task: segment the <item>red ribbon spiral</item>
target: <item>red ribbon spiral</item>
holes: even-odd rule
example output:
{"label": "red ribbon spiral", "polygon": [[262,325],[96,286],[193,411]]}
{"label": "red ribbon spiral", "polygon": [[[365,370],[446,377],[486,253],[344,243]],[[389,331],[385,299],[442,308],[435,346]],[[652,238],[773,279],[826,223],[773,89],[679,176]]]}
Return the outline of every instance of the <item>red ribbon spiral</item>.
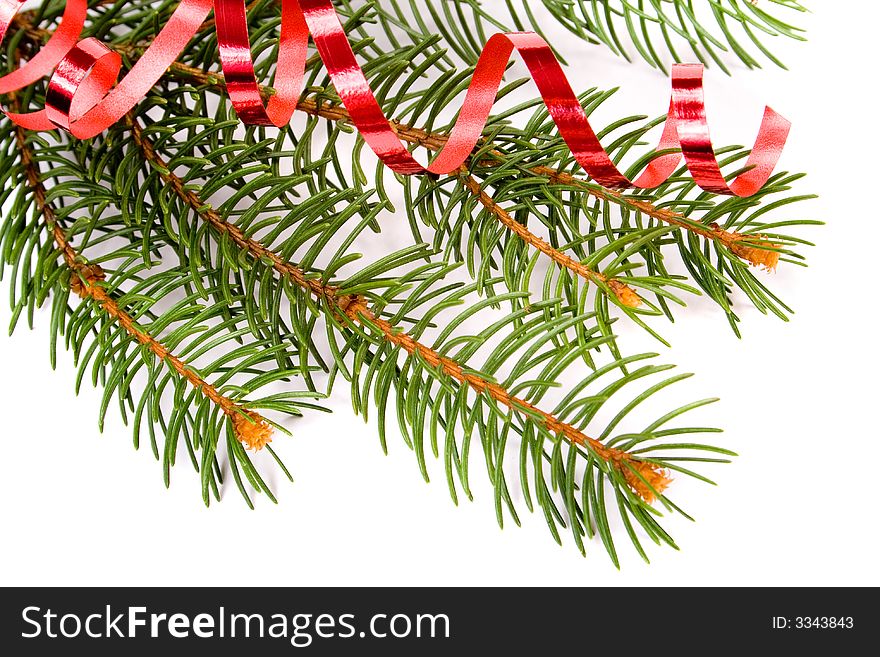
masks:
{"label": "red ribbon spiral", "polygon": [[[427,167],[418,163],[399,140],[371,90],[330,0],[282,0],[282,22],[274,94],[265,107],[259,92],[249,42],[244,0],[182,0],[162,30],[125,77],[116,83],[121,64],[120,56],[93,37],[79,41],[86,19],[87,0],[68,0],[60,25],[45,46],[21,68],[0,78],[0,93],[10,92],[28,85],[51,73],[44,110],[23,114],[5,112],[14,123],[32,130],[64,129],[79,139],[94,137],[118,121],[145,96],[184,49],[214,8],[221,63],[230,99],[241,120],[247,124],[283,126],[289,122],[302,90],[309,35],[312,39],[353,122],[371,148],[387,166],[399,174],[450,174],[465,162],[477,144],[488,119],[509,60],[515,49],[523,58],[560,133],[583,169],[601,185],[613,188],[652,188],[664,183],[679,165],[681,155],[676,152],[657,156],[634,182],[623,176],[603,149],[550,46],[538,35],[529,31],[495,35],[489,39],[478,61],[460,113],[446,144]],[[753,195],[769,178],[779,159],[791,124],[768,106],[745,171],[728,186],[713,152],[705,111],[701,65],[677,64],[672,73],[672,101],[657,151],[680,150],[696,183],[706,191],[743,197]],[[1,41],[25,0],[0,0],[0,37]]]}

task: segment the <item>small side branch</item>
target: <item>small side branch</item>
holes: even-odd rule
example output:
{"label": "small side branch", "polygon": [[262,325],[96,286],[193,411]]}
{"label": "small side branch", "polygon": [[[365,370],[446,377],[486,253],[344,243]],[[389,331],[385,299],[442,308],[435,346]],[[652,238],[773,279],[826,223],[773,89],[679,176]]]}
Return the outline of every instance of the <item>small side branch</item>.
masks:
{"label": "small side branch", "polygon": [[620,303],[628,307],[635,308],[641,305],[641,299],[633,289],[620,280],[609,277],[573,259],[527,229],[524,225],[517,221],[486,192],[475,178],[463,167],[459,180],[499,222],[529,245],[550,258],[557,266],[570,271],[584,279],[607,287],[612,291]]}

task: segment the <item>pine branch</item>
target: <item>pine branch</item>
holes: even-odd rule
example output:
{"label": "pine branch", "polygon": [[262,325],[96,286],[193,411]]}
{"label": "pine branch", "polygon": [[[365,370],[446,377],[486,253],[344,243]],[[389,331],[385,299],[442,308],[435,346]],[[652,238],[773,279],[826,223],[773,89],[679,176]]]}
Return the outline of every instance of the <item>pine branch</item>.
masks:
{"label": "pine branch", "polygon": [[[649,201],[627,196],[565,172],[557,171],[545,166],[525,167],[528,173],[546,178],[549,182],[575,186],[596,199],[611,202],[628,210],[635,211],[714,242],[751,264],[773,269],[777,266],[779,258],[772,242],[759,236],[749,236],[723,229],[716,224],[707,228],[680,213],[656,207]],[[586,279],[596,282],[608,283],[607,277],[584,266],[540,239],[515,220],[487,195],[465,165],[462,169],[459,179],[502,224],[559,265]],[[397,136],[411,145],[437,151],[444,147],[448,139],[447,135],[416,128],[392,119],[390,123]],[[168,71],[172,76],[203,87],[212,88],[220,94],[226,94],[223,73],[206,73],[202,70],[176,62]],[[344,107],[318,103],[314,99],[303,98],[298,102],[297,109],[307,114],[346,124],[350,123],[350,116]],[[481,156],[479,162],[467,162],[485,168],[509,166],[509,159],[503,152],[496,150],[484,151],[484,145],[477,145]],[[639,306],[638,295],[620,281],[612,280],[610,284],[619,301],[629,307]],[[264,100],[268,100],[275,92],[271,87],[259,85]]]}
{"label": "pine branch", "polygon": [[572,272],[586,280],[594,282],[602,288],[606,287],[610,289],[620,303],[631,308],[637,308],[641,303],[639,296],[626,284],[592,269],[575,260],[532,233],[524,226],[518,222],[485,191],[473,176],[469,174],[466,167],[462,167],[459,180],[502,225],[515,234],[527,244],[547,256],[559,266]]}
{"label": "pine branch", "polygon": [[[648,201],[627,197],[571,175],[542,165],[521,168],[524,174],[544,176],[551,184],[562,185],[584,192],[595,199],[612,202],[627,212],[640,213],[710,241],[732,256],[742,258],[751,264],[759,264],[768,269],[774,269],[778,261],[780,244],[758,235],[744,235],[734,231],[728,231],[713,223],[707,227],[688,219],[679,213],[656,207]],[[619,306],[625,310],[637,307],[643,301],[627,282],[611,278],[591,269],[538,237],[526,228],[524,222],[515,221],[494,199],[487,205],[486,201],[490,199],[483,186],[480,194],[475,194],[472,173],[457,177],[459,183],[476,195],[482,205],[509,230],[560,266],[587,280],[610,280],[608,284],[599,286],[599,291],[611,294]],[[446,135],[412,127],[396,121],[391,123],[403,140],[414,145],[436,150],[445,145]],[[170,70],[171,76],[221,92],[224,91],[222,74],[210,74],[178,62]],[[301,100],[299,109],[309,114],[348,124],[349,118],[344,108],[317,102],[308,98]],[[506,168],[510,164],[509,157],[497,149],[487,148],[484,143],[479,149],[480,161],[468,163],[470,167]],[[713,274],[709,271],[698,279],[704,289],[725,308],[734,327],[736,319],[729,307],[729,301],[715,291],[719,289],[717,282],[707,286],[706,276]],[[768,307],[781,316],[780,312],[747,289],[760,310]],[[626,314],[663,341],[659,336],[634,314],[627,310]],[[755,285],[740,275],[735,280],[751,287]],[[263,87],[264,98],[268,98],[273,93],[271,89]],[[664,309],[663,298],[658,298]]]}
{"label": "pine branch", "polygon": [[[640,213],[714,243],[733,257],[740,258],[752,265],[761,265],[768,270],[775,269],[779,259],[778,245],[760,235],[748,235],[726,230],[714,223],[707,227],[686,217],[680,213],[657,207],[648,201],[623,195],[567,173],[541,166],[521,167],[524,174],[545,177],[550,184],[563,184],[583,191],[595,199],[611,202],[626,210]],[[622,308],[637,308],[643,303],[641,298],[627,283],[590,268],[541,239],[516,220],[493,199],[468,171],[467,166],[492,169],[510,166],[509,157],[497,149],[488,149],[483,145],[477,147],[480,155],[478,162],[469,162],[455,178],[465,188],[507,229],[558,265],[580,277],[598,284],[600,291],[611,293]],[[418,128],[392,120],[391,124],[397,135],[405,142],[432,150],[440,150],[447,141],[447,135]],[[175,64],[169,73],[193,84],[213,89],[219,93],[225,93],[223,77],[221,73],[209,73],[181,64]],[[307,114],[343,124],[350,124],[350,118],[344,107],[319,102],[310,98],[302,98],[297,109]],[[274,92],[270,87],[261,86],[264,99],[268,99]],[[632,314],[627,314],[665,343],[663,339]]]}
{"label": "pine branch", "polygon": [[[428,265],[395,281],[376,280],[390,264],[412,259],[411,255],[393,254],[338,284],[329,281],[327,272],[314,274],[301,268],[294,286],[321,302],[307,311],[324,315],[336,366],[351,383],[355,409],[366,417],[368,396],[375,395],[383,444],[385,408],[391,398],[390,387],[397,388],[397,414],[405,439],[414,450],[425,478],[425,451],[429,442],[438,455],[437,432],[446,431],[445,464],[451,496],[458,500],[452,478],[455,472],[470,498],[467,463],[471,432],[478,431],[495,493],[499,524],[505,506],[519,524],[502,465],[509,432],[520,435],[520,479],[529,509],[538,504],[556,541],[560,541],[558,526],[569,527],[580,550],[585,551],[583,537],[598,534],[615,564],[620,563],[608,521],[604,486],[610,484],[630,540],[642,556],[648,559],[630,523],[634,520],[654,542],[676,545],[653,517],[657,512],[641,495],[656,497],[668,509],[681,512],[659,488],[668,480],[667,470],[709,481],[677,463],[680,459],[726,463],[725,458],[678,457],[661,450],[698,449],[730,457],[731,451],[688,443],[646,443],[675,434],[712,431],[704,428],[660,429],[667,421],[713,400],[692,403],[665,415],[638,433],[609,437],[620,420],[640,402],[683,377],[679,375],[657,384],[626,405],[598,439],[610,461],[595,453],[583,428],[612,394],[629,383],[668,369],[663,366],[645,366],[625,375],[591,397],[576,397],[590,382],[649,356],[632,357],[596,369],[561,401],[554,411],[538,411],[538,402],[566,366],[609,341],[594,336],[582,344],[559,342],[567,328],[584,325],[591,317],[583,315],[547,322],[542,313],[553,305],[543,301],[497,322],[477,336],[450,338],[454,329],[477,309],[502,302],[502,298],[487,299],[444,324],[443,335],[430,347],[418,338],[437,312],[460,302],[475,289],[471,285],[440,298],[426,291],[446,277],[453,267]],[[261,299],[284,293],[297,305],[300,297],[272,285],[262,268],[290,273],[291,250],[270,249],[252,235],[253,228],[219,233],[216,240],[229,264],[245,261],[222,245],[247,243],[253,264],[241,284]],[[147,165],[198,221],[217,230],[228,219],[184,183],[168,184],[174,167],[164,157]],[[503,327],[533,316],[502,340],[482,369],[468,367],[476,350]],[[504,382],[492,375],[516,349],[527,354]],[[431,309],[408,332],[398,329],[398,322],[426,303]],[[365,295],[360,291],[377,285],[402,292],[414,283],[417,287],[398,300],[386,295]],[[315,235],[313,224],[303,223],[288,239],[299,245],[304,235]],[[522,381],[525,371],[547,363],[535,380]],[[399,303],[401,307],[388,320],[381,309]],[[338,233],[342,224],[331,222],[324,227],[325,234]],[[335,345],[333,334],[342,331],[344,346]],[[396,360],[399,351],[409,356],[401,367]],[[344,363],[346,353],[354,355],[350,370]],[[228,179],[222,168],[209,177]],[[455,345],[465,345],[456,356],[448,352]],[[178,207],[172,215],[181,218],[187,213]],[[294,323],[307,323],[297,315],[290,314]],[[296,334],[310,330],[309,325],[295,329]],[[553,473],[545,480],[544,463]],[[242,168],[242,162],[234,159],[230,166]],[[125,143],[113,138],[114,150]],[[469,390],[478,395],[473,401],[465,394]],[[580,435],[586,447],[570,438]],[[332,261],[345,258],[339,250]],[[557,493],[565,508],[557,508]],[[533,461],[530,483],[528,461]],[[148,128],[162,134],[159,125]],[[176,160],[188,157],[177,151]],[[432,393],[432,382],[441,386]],[[319,233],[316,244],[325,243]],[[252,288],[256,280],[262,290]]]}
{"label": "pine branch", "polygon": [[[736,255],[751,263],[772,269],[778,261],[772,250],[765,254],[760,253],[762,246],[774,247],[769,241],[748,237],[713,226],[708,230],[687,219],[683,214],[655,207],[650,201],[628,197],[567,173],[544,166],[534,166],[527,169],[529,173],[547,178],[551,182],[577,186],[595,198],[614,203],[683,229],[727,247]],[[172,77],[226,94],[224,77],[222,73],[209,73],[181,62],[174,62],[168,70]],[[439,151],[448,141],[447,135],[417,128],[392,119],[391,127],[402,140],[414,146]],[[296,108],[308,114],[348,124],[350,117],[344,107],[320,104],[310,98],[302,98]],[[11,33],[22,29],[28,41],[35,47],[47,40],[52,33],[33,24],[34,12],[23,12],[15,17]],[[478,146],[481,155],[491,156],[477,162],[481,167],[504,166],[509,162],[504,152],[493,149],[484,152],[484,143]],[[148,44],[116,43],[113,48],[120,53],[135,56],[140,55]],[[259,85],[264,100],[268,100],[275,92],[270,86]],[[789,0],[770,0],[803,11],[803,7]],[[214,19],[209,19],[200,27],[199,34],[213,29]],[[314,65],[319,59],[314,55],[307,65]],[[739,243],[748,238],[753,242],[744,246]],[[248,8],[252,9],[261,2],[254,0]]]}
{"label": "pine branch", "polygon": [[[71,289],[84,300],[92,300],[113,321],[117,322],[131,338],[148,349],[171,369],[220,409],[230,420],[236,438],[251,449],[260,450],[271,441],[272,426],[258,413],[222,394],[159,341],[138,325],[134,318],[122,308],[116,295],[106,289],[102,284],[105,274],[101,267],[81,256],[69,242],[52,206],[46,199],[46,191],[24,129],[16,126],[15,133],[24,172],[38,211],[42,214],[46,230],[50,231],[63,260],[71,275],[70,280]],[[12,93],[10,106],[13,111],[19,111],[17,97]]]}
{"label": "pine branch", "polygon": [[[467,166],[463,166],[458,179],[502,225],[515,234],[527,244],[549,257],[557,265],[585,279],[608,287],[620,302],[629,307],[637,307],[640,303],[638,295],[623,282],[608,277],[581,264],[532,233],[522,224],[515,220],[482,189],[477,181],[468,171]],[[404,142],[438,151],[447,141],[446,135],[432,133],[391,120],[392,129]],[[201,86],[214,88],[218,93],[225,93],[225,83],[222,73],[208,73],[176,62],[170,70],[171,75]],[[297,109],[307,114],[338,122],[349,123],[350,117],[345,107],[321,104],[310,98],[302,98],[297,105]],[[261,84],[260,89],[264,101],[271,97],[274,90]]]}
{"label": "pine branch", "polygon": [[[778,254],[761,246],[775,246],[769,241],[724,230],[716,225],[707,229],[689,220],[682,214],[658,208],[648,201],[628,197],[565,172],[557,171],[545,166],[535,166],[525,169],[528,173],[544,177],[550,182],[576,186],[595,198],[612,202],[630,210],[634,210],[727,247],[734,254],[753,264],[762,265],[769,269],[774,269],[778,261]],[[467,169],[463,166],[461,181],[501,222],[528,243],[547,255],[559,265],[589,280],[606,282],[606,277],[585,267],[538,238],[513,219],[485,193]],[[449,139],[447,135],[418,128],[390,119],[392,129],[404,142],[433,151],[441,150]],[[180,62],[174,62],[168,70],[172,77],[226,94],[225,80],[222,73],[208,73]],[[297,110],[310,115],[347,124],[351,122],[347,109],[339,105],[329,105],[304,97],[297,103]],[[15,17],[15,26],[25,32],[27,38],[37,44],[48,39],[51,32],[32,25],[33,13],[28,11]],[[506,166],[510,160],[503,152],[493,149],[484,152],[485,143],[476,147],[482,156],[477,164],[481,167]],[[612,288],[621,303],[631,307],[638,306],[638,296],[620,281],[614,281]],[[120,43],[113,46],[119,52],[133,57],[143,53],[144,45]],[[270,86],[260,85],[261,95],[266,102],[275,92]],[[212,18],[202,25],[200,33],[212,29],[214,22]],[[313,57],[309,64],[314,64],[318,57]],[[740,244],[744,240],[752,240],[746,244]]]}
{"label": "pine branch", "polygon": [[[772,230],[795,222],[760,223],[758,216],[798,198],[784,194],[797,176],[779,175],[755,199],[724,201],[694,191],[692,181],[676,175],[664,187],[639,197],[608,192],[577,176],[577,169],[541,108],[515,127],[534,102],[496,114],[466,168],[447,178],[401,179],[414,242],[348,274],[360,243],[381,230],[380,213],[391,207],[381,167],[370,190],[360,157],[364,141],[345,137],[352,124],[315,57],[310,57],[297,131],[240,127],[225,101],[216,104],[206,93],[224,93],[222,75],[206,72],[216,61],[216,37],[205,28],[127,121],[91,141],[50,144],[31,134],[48,175],[47,196],[67,223],[82,262],[108,270],[111,283],[93,282],[115,298],[135,324],[189,367],[204,350],[236,343],[230,356],[244,359],[235,367],[222,355],[201,372],[229,400],[249,409],[293,411],[308,405],[271,395],[255,401],[251,392],[268,382],[303,380],[311,391],[318,387],[310,372],[327,370],[329,391],[338,376],[350,382],[354,410],[366,419],[373,403],[384,448],[386,416],[394,415],[427,480],[426,451],[442,459],[452,499],[460,489],[470,498],[468,462],[472,437],[479,437],[500,523],[506,510],[519,522],[507,479],[515,469],[527,508],[540,508],[555,539],[566,526],[582,553],[585,538],[597,534],[615,564],[618,560],[608,508],[616,505],[627,536],[645,559],[639,537],[676,546],[656,520],[661,507],[683,513],[664,491],[672,472],[709,481],[684,466],[690,462],[726,462],[732,451],[668,438],[715,429],[667,426],[670,421],[712,399],[682,406],[633,432],[617,429],[639,404],[687,375],[671,376],[628,399],[601,431],[591,427],[616,391],[667,370],[669,366],[640,364],[651,355],[621,357],[614,342],[608,309],[627,290],[647,306],[639,311],[619,303],[629,317],[666,311],[665,300],[680,302],[669,289],[695,291],[665,269],[662,250],[676,244],[694,280],[730,313],[729,290],[738,285],[759,307],[774,310],[767,291],[748,274],[749,246],[790,262],[797,241]],[[472,27],[458,10],[482,11],[476,1],[441,9],[461,29],[440,38],[390,15],[396,4],[341,3],[356,52],[384,109],[404,142],[436,151],[446,142],[446,119],[471,74],[451,71],[445,47]],[[64,329],[78,356],[93,321],[79,309],[65,330],[63,318],[68,288],[53,268],[57,248],[38,244],[24,218],[28,202],[16,199],[0,233],[3,260],[13,266],[13,320],[53,293],[53,335]],[[171,462],[181,434],[194,462],[201,449],[203,494],[215,486],[214,421],[225,414],[209,398],[189,415],[196,389],[170,367],[177,381],[170,424],[156,416],[166,437],[166,463]],[[133,1],[90,17],[86,32],[108,41],[129,60],[138,57],[173,6]],[[126,331],[118,326],[108,341],[99,331],[79,370],[94,357],[93,380],[110,368],[105,397],[118,390],[121,410],[137,365],[119,339],[156,358],[154,349]],[[258,78],[270,79],[278,40],[278,8],[263,0],[248,13]],[[642,142],[652,123],[629,116],[599,135],[617,160]],[[227,445],[237,483],[240,468],[258,491],[264,489],[238,439]],[[0,132],[0,177],[17,179],[16,152]],[[164,386],[152,373],[141,409],[156,409]],[[414,45],[386,48],[374,39],[377,24],[395,45],[395,29]],[[169,312],[154,307],[172,288],[185,298]],[[581,99],[588,114],[610,94],[589,91]],[[31,50],[46,34],[28,30],[15,36]],[[741,163],[743,150],[720,149],[729,170]],[[539,263],[549,263],[539,296],[531,283]],[[467,261],[471,283],[458,282],[457,265]],[[433,250],[423,245],[422,225],[434,230]],[[242,373],[252,378],[237,387],[228,378]],[[418,82],[428,75],[441,81],[427,89]],[[548,404],[568,374],[577,376]],[[518,451],[519,463],[511,469],[506,453]],[[107,315],[97,302],[79,307]],[[326,326],[326,342],[315,330]]]}
{"label": "pine branch", "polygon": [[614,466],[642,499],[649,503],[654,501],[655,495],[663,491],[670,481],[662,470],[652,463],[639,460],[620,450],[607,447],[600,442],[524,400],[514,396],[498,385],[466,369],[454,360],[440,355],[375,314],[361,295],[340,295],[338,288],[311,277],[295,265],[291,264],[256,240],[247,236],[236,226],[228,222],[194,192],[187,189],[183,181],[173,173],[146,136],[137,119],[130,114],[125,119],[135,141],[145,158],[160,174],[164,182],[200,217],[220,233],[228,236],[235,244],[258,260],[268,262],[275,271],[324,302],[329,313],[334,318],[345,317],[368,328],[378,329],[382,336],[389,344],[403,348],[408,354],[418,356],[453,379],[489,396],[510,409],[539,417],[540,422],[550,433],[560,435],[574,444],[586,447],[598,458]]}
{"label": "pine branch", "polygon": [[467,370],[454,360],[439,354],[375,315],[360,296],[346,299],[345,307],[338,306],[350,320],[362,322],[367,326],[378,328],[386,341],[423,360],[430,366],[438,369],[452,379],[468,386],[479,393],[484,393],[512,411],[523,412],[530,416],[537,417],[539,422],[549,433],[561,436],[573,444],[589,448],[590,452],[598,458],[614,466],[624,477],[627,483],[645,502],[652,503],[655,499],[655,494],[661,494],[671,482],[666,473],[652,463],[638,460],[628,453],[606,445],[525,400],[510,394],[506,389],[496,383],[488,381],[478,374]]}
{"label": "pine branch", "polygon": [[[589,0],[580,4],[578,15],[573,22],[618,54],[630,60],[629,49],[618,34],[624,27],[633,47],[641,58],[660,69],[665,71],[665,58],[658,52],[663,47],[674,61],[680,61],[675,44],[683,43],[702,62],[708,64],[710,59],[726,72],[730,73],[720,53],[731,53],[749,68],[760,68],[760,62],[741,41],[743,37],[768,59],[782,69],[786,66],[765,46],[764,39],[782,37],[804,41],[804,30],[788,23],[788,17],[807,10],[802,4],[793,0],[708,0],[705,5],[694,7],[692,0],[637,1],[623,0]],[[731,24],[740,31],[739,37],[731,28]],[[711,29],[710,20],[715,22],[718,29]],[[557,0],[543,0],[548,5]]]}
{"label": "pine branch", "polygon": [[[619,192],[602,187],[565,172],[556,171],[548,167],[539,166],[528,169],[532,173],[546,177],[549,181],[579,188],[592,197],[602,201],[608,201],[631,211],[635,211],[672,226],[676,227],[727,248],[734,255],[753,265],[759,265],[768,270],[776,269],[779,259],[778,252],[771,250],[777,246],[769,240],[760,236],[744,235],[734,231],[726,231],[716,224],[711,224],[708,228],[702,224],[691,220],[681,213],[658,207],[650,202],[642,199],[629,197]],[[502,162],[505,155],[498,153]]]}
{"label": "pine branch", "polygon": [[[234,350],[197,369],[189,364],[184,352],[195,361],[231,340],[239,340],[244,333],[235,330],[235,298],[228,295],[222,305],[204,308],[192,297],[159,316],[149,308],[173,290],[195,286],[205,289],[191,271],[152,272],[150,282],[137,283],[128,293],[119,295],[120,282],[136,280],[136,268],[114,274],[115,281],[104,282],[107,277],[103,267],[72,245],[68,233],[85,227],[77,221],[66,231],[50,197],[72,184],[58,179],[70,175],[70,168],[57,159],[58,147],[52,147],[20,128],[10,127],[2,156],[4,177],[10,177],[14,185],[3,184],[7,193],[22,183],[32,197],[34,208],[42,221],[27,226],[24,221],[28,203],[14,202],[0,232],[0,243],[6,262],[18,258],[13,274],[20,276],[22,297],[17,303],[13,294],[13,327],[22,308],[39,306],[53,288],[56,295],[52,305],[52,360],[54,368],[56,335],[66,333],[79,367],[77,390],[90,360],[94,362],[93,381],[100,377],[105,386],[101,409],[101,427],[113,391],[118,391],[123,420],[127,423],[126,405],[134,412],[134,440],[138,448],[140,429],[146,416],[154,453],[159,458],[153,425],[158,422],[165,434],[164,469],[167,486],[180,438],[184,439],[194,468],[201,473],[203,499],[208,505],[212,491],[218,500],[223,479],[216,454],[220,443],[218,432],[223,417],[228,418],[226,447],[235,483],[249,506],[254,507],[244,483],[276,500],[244,450],[244,445],[256,450],[264,447],[289,479],[290,474],[269,445],[274,425],[254,408],[264,408],[299,416],[301,407],[323,410],[298,398],[319,396],[313,393],[285,392],[246,402],[238,400],[261,387],[289,377],[296,371],[283,367],[261,372],[256,368],[279,353],[276,347],[261,341],[253,342],[253,355]],[[140,366],[134,361],[137,356],[149,371],[147,386],[136,407],[132,394],[132,382]],[[46,190],[31,138],[41,143],[40,157],[52,162],[53,189]],[[167,422],[159,402],[170,381],[174,384],[173,412]],[[83,236],[107,230],[100,215],[104,207],[98,199],[98,209]],[[152,317],[154,327],[180,324],[167,332],[167,342],[138,320],[145,316]],[[143,253],[148,269],[153,265],[146,258],[167,238],[157,235]],[[129,255],[125,246],[109,253],[104,247],[101,259],[108,261]],[[68,309],[67,297],[70,290],[86,301],[75,310]],[[107,232],[107,238],[129,236],[129,228]],[[82,345],[87,332],[93,332],[95,340],[84,352]],[[153,357],[168,366],[165,378],[154,365]],[[201,372],[218,373],[218,383],[211,384]],[[41,232],[48,232],[51,240],[41,247],[38,239]],[[11,105],[16,111],[21,107],[17,95],[10,95]],[[131,342],[142,347],[130,356],[126,353]],[[37,262],[31,263],[30,249],[38,247]],[[227,364],[243,355],[247,357],[237,364]],[[61,207],[68,216],[74,205]],[[182,388],[188,385],[193,392],[186,396]],[[182,348],[184,339],[196,335]],[[207,326],[214,318],[222,323]],[[55,267],[59,253],[62,267]],[[209,270],[197,276],[212,276]]]}

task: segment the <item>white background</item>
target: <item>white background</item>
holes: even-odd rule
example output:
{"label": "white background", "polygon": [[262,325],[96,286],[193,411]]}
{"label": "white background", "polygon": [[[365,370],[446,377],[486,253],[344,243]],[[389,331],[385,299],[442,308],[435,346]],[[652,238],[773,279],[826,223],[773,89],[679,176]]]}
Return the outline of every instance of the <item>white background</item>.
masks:
{"label": "white background", "polygon": [[[231,488],[222,503],[203,508],[195,476],[184,462],[175,470],[171,490],[163,488],[160,467],[146,450],[133,451],[129,432],[112,413],[103,437],[96,430],[99,393],[88,387],[77,399],[73,394],[74,372],[69,355],[62,353],[55,373],[48,364],[48,309],[37,314],[35,330],[0,339],[3,463],[0,479],[0,581],[6,585],[837,585],[880,584],[877,562],[878,385],[877,312],[877,191],[871,184],[877,165],[876,27],[880,18],[878,4],[815,2],[815,13],[802,19],[809,31],[809,43],[771,42],[791,70],[735,68],[732,79],[712,68],[706,77],[710,119],[716,143],[750,143],[766,102],[794,121],[794,130],[782,164],[786,169],[810,173],[801,191],[820,193],[821,199],[799,206],[797,215],[824,220],[828,225],[808,234],[819,246],[808,250],[810,269],[782,268],[771,283],[798,312],[788,325],[742,307],[744,339],[735,339],[718,310],[698,302],[663,332],[674,344],[662,357],[699,375],[688,384],[695,397],[717,394],[723,401],[711,409],[714,421],[725,428],[724,443],[742,454],[733,464],[712,471],[720,487],[690,486],[682,496],[697,523],[673,517],[668,526],[682,550],[650,549],[652,565],[645,565],[620,537],[623,568],[618,573],[595,541],[583,560],[569,540],[561,549],[550,540],[541,517],[526,515],[524,528],[498,529],[488,489],[477,487],[476,503],[452,506],[442,480],[424,485],[409,450],[391,435],[391,455],[383,457],[374,429],[352,415],[345,385],[337,386],[333,416],[315,414],[291,425],[295,436],[275,443],[296,477],[295,485],[276,484],[280,505],[258,498],[256,511],[249,511]],[[599,47],[589,47],[550,24],[548,32],[575,65],[571,74],[576,89],[622,87],[605,109],[604,118],[665,111],[669,80],[641,62],[629,65]],[[9,323],[9,309],[0,304],[0,326]]]}

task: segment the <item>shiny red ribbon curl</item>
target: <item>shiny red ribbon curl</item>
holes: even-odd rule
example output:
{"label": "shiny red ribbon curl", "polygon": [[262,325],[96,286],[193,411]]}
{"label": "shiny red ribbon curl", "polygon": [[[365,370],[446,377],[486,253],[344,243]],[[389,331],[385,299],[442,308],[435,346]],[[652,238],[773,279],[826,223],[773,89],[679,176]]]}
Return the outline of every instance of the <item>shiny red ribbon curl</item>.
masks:
{"label": "shiny red ribbon curl", "polygon": [[[352,49],[331,0],[282,0],[282,21],[273,97],[264,106],[255,74],[247,27],[245,0],[182,0],[153,42],[123,78],[117,82],[122,58],[95,38],[80,39],[86,19],[87,0],[68,0],[58,28],[44,47],[21,68],[0,78],[0,94],[18,90],[51,73],[44,110],[23,114],[3,111],[17,126],[40,131],[60,128],[81,139],[92,138],[116,123],[149,92],[198,31],[213,7],[222,67],[230,99],[239,117],[245,124],[282,127],[288,123],[296,109],[305,76],[308,43],[310,35],[351,120],[371,148],[387,167],[400,174],[450,174],[466,162],[480,139],[514,49],[521,55],[560,133],[578,163],[597,183],[610,188],[655,188],[667,180],[679,166],[681,154],[696,183],[708,192],[745,197],[755,194],[772,175],[790,130],[790,122],[767,107],[745,171],[728,185],[720,169],[710,139],[703,94],[703,65],[678,64],[673,67],[671,104],[657,151],[678,151],[657,155],[634,182],[621,173],[603,148],[551,48],[540,35],[527,31],[493,35],[487,42],[479,58],[461,110],[446,143],[427,168],[416,161],[397,137],[374,95]],[[0,0],[0,42],[20,9],[26,0]]]}

